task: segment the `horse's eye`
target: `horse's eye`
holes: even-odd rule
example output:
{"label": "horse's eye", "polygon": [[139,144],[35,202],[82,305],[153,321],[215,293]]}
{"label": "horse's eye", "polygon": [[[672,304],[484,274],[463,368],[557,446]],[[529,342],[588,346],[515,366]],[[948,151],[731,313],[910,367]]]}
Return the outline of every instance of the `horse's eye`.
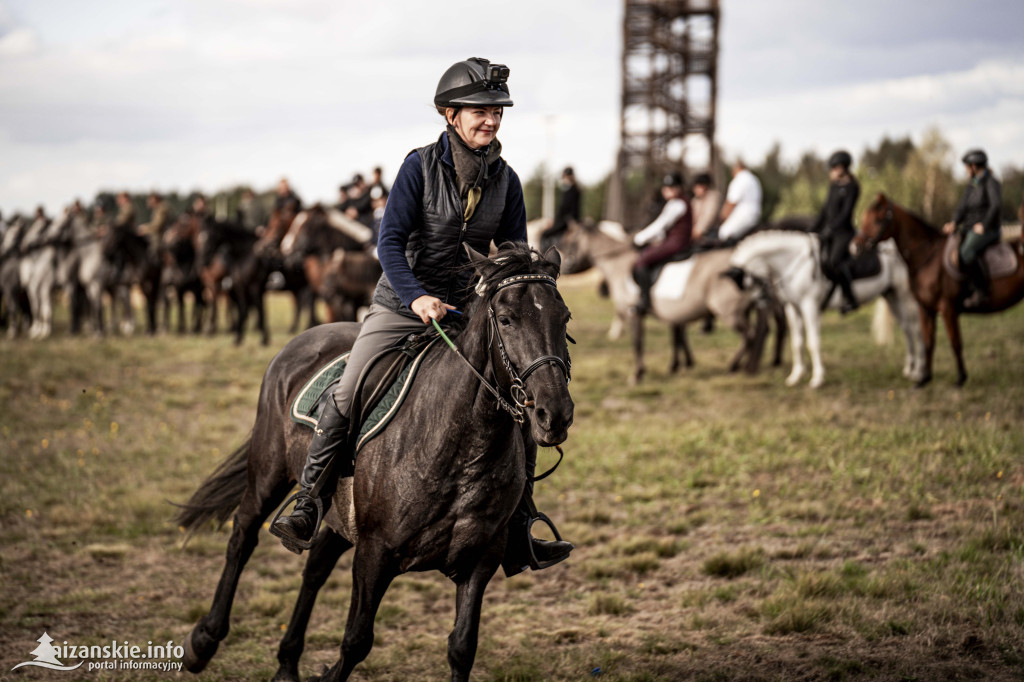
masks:
{"label": "horse's eye", "polygon": [[498,319],[499,323],[503,326],[507,327],[511,325],[511,321],[508,317],[504,316],[499,316]]}

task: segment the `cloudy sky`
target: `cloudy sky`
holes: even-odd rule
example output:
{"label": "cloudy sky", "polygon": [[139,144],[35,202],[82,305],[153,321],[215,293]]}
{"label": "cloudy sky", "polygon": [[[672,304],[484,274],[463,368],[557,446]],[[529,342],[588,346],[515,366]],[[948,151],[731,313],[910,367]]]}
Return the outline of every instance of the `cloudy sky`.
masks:
{"label": "cloudy sky", "polygon": [[[506,158],[525,178],[547,157],[555,168],[571,162],[584,182],[596,181],[611,168],[618,142],[622,2],[618,0],[518,0],[513,3],[317,0],[0,0],[0,210],[28,209],[41,202],[53,211],[76,195],[89,198],[100,188],[213,190],[242,182],[264,189],[286,174],[306,199],[333,199],[338,183],[379,163],[390,179],[408,150],[433,140],[443,128],[430,103],[438,77],[450,63],[474,55],[509,64],[515,107],[506,116],[501,133]],[[809,148],[823,154],[843,145],[856,153],[885,134],[918,138],[931,126],[939,126],[958,150],[984,145],[995,165],[1024,163],[1024,5],[1018,0],[858,0],[722,0],[718,143],[728,152],[758,160],[777,139],[790,160]]]}

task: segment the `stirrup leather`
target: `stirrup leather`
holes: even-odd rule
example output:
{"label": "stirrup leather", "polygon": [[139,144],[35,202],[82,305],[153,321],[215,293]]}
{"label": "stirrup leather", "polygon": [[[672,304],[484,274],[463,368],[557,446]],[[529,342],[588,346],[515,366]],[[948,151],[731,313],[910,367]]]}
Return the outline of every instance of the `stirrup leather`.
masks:
{"label": "stirrup leather", "polygon": [[270,524],[270,533],[279,538],[284,546],[289,550],[298,554],[305,550],[309,550],[317,537],[324,517],[324,505],[321,497],[311,497],[317,511],[317,516],[315,525],[309,541],[303,541],[284,534],[277,528],[276,523],[290,504],[307,493],[301,490],[289,497],[279,508]]}

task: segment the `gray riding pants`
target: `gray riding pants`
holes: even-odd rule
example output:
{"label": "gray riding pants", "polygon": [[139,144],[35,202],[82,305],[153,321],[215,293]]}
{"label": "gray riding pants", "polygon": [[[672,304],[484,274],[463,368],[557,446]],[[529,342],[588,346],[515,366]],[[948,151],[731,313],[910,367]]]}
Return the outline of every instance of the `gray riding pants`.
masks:
{"label": "gray riding pants", "polygon": [[363,323],[362,328],[352,347],[345,370],[338,385],[333,393],[333,398],[340,413],[348,418],[356,384],[367,363],[382,350],[397,343],[409,335],[425,332],[426,326],[418,319],[403,315],[374,304],[370,309]]}

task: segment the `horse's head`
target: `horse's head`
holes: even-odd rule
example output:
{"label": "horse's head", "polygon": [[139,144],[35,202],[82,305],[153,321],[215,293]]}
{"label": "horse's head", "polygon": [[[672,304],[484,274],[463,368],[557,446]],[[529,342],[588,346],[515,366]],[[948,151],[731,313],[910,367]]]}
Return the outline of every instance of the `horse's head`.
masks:
{"label": "horse's head", "polygon": [[479,277],[476,287],[477,299],[468,307],[469,328],[487,340],[493,368],[493,380],[499,391],[507,397],[529,422],[533,438],[540,446],[554,446],[564,441],[573,419],[574,405],[568,390],[570,364],[566,329],[570,313],[555,284],[561,260],[556,249],[549,249],[544,257],[526,245],[506,244],[490,259],[467,247],[472,267]]}
{"label": "horse's head", "polygon": [[593,263],[588,253],[582,248],[581,244],[586,238],[589,233],[596,229],[596,225],[589,219],[579,222],[569,218],[568,223],[569,227],[564,234],[556,244],[561,257],[560,274],[567,275],[583,272],[593,267]]}
{"label": "horse's head", "polygon": [[861,251],[874,249],[878,243],[893,236],[894,232],[894,203],[883,193],[879,193],[875,199],[865,211],[860,231],[854,238],[852,245],[852,251],[858,255]]}

